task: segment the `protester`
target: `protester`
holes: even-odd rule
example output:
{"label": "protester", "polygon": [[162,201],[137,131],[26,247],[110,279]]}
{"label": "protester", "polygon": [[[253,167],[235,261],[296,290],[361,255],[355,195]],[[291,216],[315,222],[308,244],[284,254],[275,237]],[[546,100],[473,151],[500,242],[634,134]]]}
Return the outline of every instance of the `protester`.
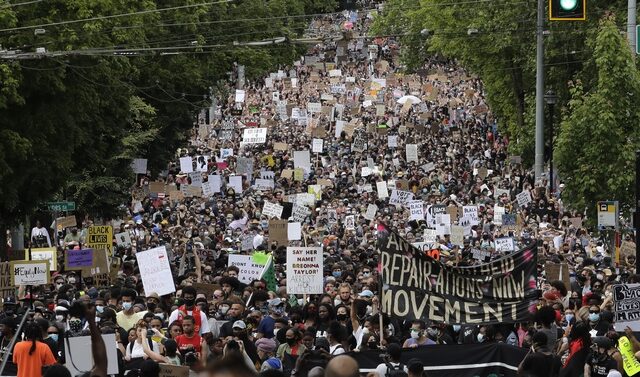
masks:
{"label": "protester", "polygon": [[28,323],[24,331],[26,340],[17,343],[13,351],[13,362],[17,367],[17,377],[35,377],[42,376],[42,370],[43,366],[54,364],[56,360],[48,345],[42,342],[42,330],[40,326],[35,323]]}

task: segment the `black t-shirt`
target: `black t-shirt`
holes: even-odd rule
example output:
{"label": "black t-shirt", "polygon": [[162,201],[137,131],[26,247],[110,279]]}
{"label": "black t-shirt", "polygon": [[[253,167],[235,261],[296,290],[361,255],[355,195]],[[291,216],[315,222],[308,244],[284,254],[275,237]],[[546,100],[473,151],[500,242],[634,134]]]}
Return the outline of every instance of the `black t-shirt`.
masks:
{"label": "black t-shirt", "polygon": [[540,352],[536,352],[528,355],[525,359],[522,366],[523,372],[526,372],[525,375],[533,377],[556,377],[561,367],[561,362],[558,356],[552,355],[547,355]]}
{"label": "black t-shirt", "polygon": [[8,347],[11,341],[11,337],[3,336],[0,339],[0,361],[4,358],[7,352],[9,352],[9,355],[7,363],[3,372],[3,375],[10,376],[17,375],[17,365],[13,363],[13,350],[9,351]]}
{"label": "black t-shirt", "polygon": [[617,371],[618,366],[616,360],[607,355],[603,360],[598,360],[598,354],[594,352],[587,362],[591,369],[591,377],[606,377],[611,369],[616,369]]}

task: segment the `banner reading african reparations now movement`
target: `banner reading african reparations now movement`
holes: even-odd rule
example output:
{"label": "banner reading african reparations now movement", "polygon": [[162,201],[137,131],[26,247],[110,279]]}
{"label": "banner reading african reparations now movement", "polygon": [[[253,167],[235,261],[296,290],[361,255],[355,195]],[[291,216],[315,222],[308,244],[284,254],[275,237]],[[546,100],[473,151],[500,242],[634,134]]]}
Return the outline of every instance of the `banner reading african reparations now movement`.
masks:
{"label": "banner reading african reparations now movement", "polygon": [[382,299],[382,307],[384,312],[394,317],[409,320],[418,319],[440,321],[450,324],[484,324],[526,321],[535,308],[537,295],[536,288],[536,267],[537,251],[533,245],[489,263],[471,267],[455,267],[446,265],[426,255],[396,233],[390,231],[385,226],[378,229],[378,247],[381,253],[381,262],[383,286]]}

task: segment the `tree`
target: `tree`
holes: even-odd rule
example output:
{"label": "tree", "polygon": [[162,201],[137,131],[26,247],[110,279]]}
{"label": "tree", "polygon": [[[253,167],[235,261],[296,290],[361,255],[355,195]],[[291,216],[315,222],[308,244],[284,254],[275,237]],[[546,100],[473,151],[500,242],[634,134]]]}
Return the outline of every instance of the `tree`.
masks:
{"label": "tree", "polygon": [[591,218],[595,218],[596,202],[602,200],[619,200],[623,206],[633,206],[634,152],[638,145],[640,113],[637,108],[635,98],[640,98],[640,78],[628,45],[616,26],[614,16],[608,15],[601,20],[597,36],[588,43],[592,51],[595,65],[594,87],[586,91],[581,81],[577,79],[571,87],[571,98],[568,109],[564,114],[556,147],[556,160],[560,174],[567,183],[562,195],[572,207],[581,211],[586,208]]}

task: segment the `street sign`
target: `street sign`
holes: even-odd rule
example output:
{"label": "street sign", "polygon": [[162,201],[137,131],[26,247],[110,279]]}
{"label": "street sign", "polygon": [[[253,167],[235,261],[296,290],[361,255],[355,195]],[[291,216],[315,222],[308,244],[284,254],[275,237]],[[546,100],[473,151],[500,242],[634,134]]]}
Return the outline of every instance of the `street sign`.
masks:
{"label": "street sign", "polygon": [[48,202],[47,204],[49,211],[54,212],[72,211],[75,210],[75,202],[61,201],[63,202]]}
{"label": "street sign", "polygon": [[619,210],[619,206],[618,201],[601,201],[597,203],[597,209],[598,229],[618,229]]}
{"label": "street sign", "polygon": [[640,30],[640,25],[637,25],[636,28],[636,47],[636,54],[640,54],[640,47],[638,41]]}

